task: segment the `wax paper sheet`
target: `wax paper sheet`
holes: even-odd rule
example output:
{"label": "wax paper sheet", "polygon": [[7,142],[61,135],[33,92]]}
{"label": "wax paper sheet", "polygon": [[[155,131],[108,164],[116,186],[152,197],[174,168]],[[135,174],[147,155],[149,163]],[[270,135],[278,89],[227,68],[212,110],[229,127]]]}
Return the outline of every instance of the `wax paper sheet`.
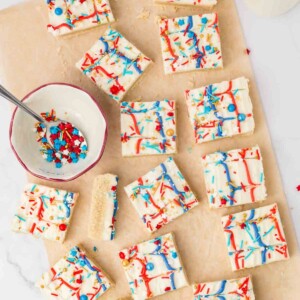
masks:
{"label": "wax paper sheet", "polygon": [[[211,11],[218,11],[224,60],[224,70],[203,71],[165,76],[163,73],[157,16],[175,17],[204,12],[201,8],[193,8],[165,6],[155,6],[151,0],[111,0],[111,5],[117,22],[112,25],[155,62],[145,74],[140,82],[126,95],[125,100],[133,100],[141,98],[145,101],[168,98],[176,100],[178,113],[178,153],[173,157],[200,201],[200,205],[168,225],[156,232],[153,237],[169,232],[174,232],[183,263],[190,283],[212,281],[253,275],[254,290],[258,300],[294,300],[299,299],[300,258],[295,235],[270,139],[264,114],[252,70],[237,12],[233,0],[220,0],[218,5]],[[55,38],[47,32],[46,25],[48,20],[46,6],[42,0],[33,0],[0,12],[0,77],[6,87],[19,97],[23,97],[29,92],[40,85],[51,82],[64,82],[77,85],[89,91],[99,102],[107,115],[109,134],[106,150],[103,157],[97,166],[77,180],[67,183],[55,183],[45,181],[29,176],[30,181],[79,192],[80,196],[65,243],[45,242],[50,264],[55,263],[73,245],[80,243],[87,249],[95,260],[112,278],[116,284],[102,299],[117,299],[131,295],[118,255],[118,251],[134,244],[151,238],[125,194],[123,187],[135,180],[166,159],[165,156],[134,158],[121,158],[119,106],[76,69],[75,64],[100,36],[106,30],[106,26],[59,38]],[[233,78],[244,76],[250,79],[250,92],[254,107],[254,114],[256,125],[255,133],[250,136],[239,136],[198,145],[194,144],[192,127],[189,122],[183,90]],[[290,260],[232,273],[221,224],[221,216],[268,204],[278,202],[291,257]],[[268,191],[268,199],[264,202],[227,209],[209,210],[200,160],[202,155],[218,150],[226,150],[257,145],[261,147]],[[87,238],[87,233],[92,183],[94,176],[106,172],[117,174],[120,178],[118,194],[120,209],[117,216],[116,239],[112,242],[96,242]],[[159,299],[192,299],[192,289],[188,287],[158,298]],[[95,253],[94,246],[98,249]]]}

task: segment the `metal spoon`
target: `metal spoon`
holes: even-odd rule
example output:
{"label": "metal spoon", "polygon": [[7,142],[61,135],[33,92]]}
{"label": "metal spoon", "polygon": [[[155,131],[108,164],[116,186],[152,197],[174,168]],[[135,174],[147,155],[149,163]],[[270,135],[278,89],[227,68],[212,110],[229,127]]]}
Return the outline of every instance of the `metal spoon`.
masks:
{"label": "metal spoon", "polygon": [[53,143],[50,137],[50,128],[58,126],[61,122],[67,122],[63,120],[51,121],[50,122],[43,119],[40,115],[35,112],[25,104],[19,100],[12,94],[6,89],[1,85],[0,86],[0,95],[4,98],[17,106],[23,110],[38,121],[38,122],[43,123],[46,127],[46,137],[48,142],[53,147]]}

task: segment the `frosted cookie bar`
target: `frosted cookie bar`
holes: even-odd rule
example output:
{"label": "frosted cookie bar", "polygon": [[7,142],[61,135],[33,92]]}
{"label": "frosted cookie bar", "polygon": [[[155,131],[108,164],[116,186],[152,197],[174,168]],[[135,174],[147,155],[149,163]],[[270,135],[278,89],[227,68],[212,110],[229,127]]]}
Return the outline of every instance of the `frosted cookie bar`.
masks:
{"label": "frosted cookie bar", "polygon": [[142,243],[123,250],[119,254],[121,260],[123,265],[133,298],[137,300],[144,299],[149,299],[173,291],[177,290],[188,285],[187,281],[174,240],[173,235],[170,233]]}
{"label": "frosted cookie bar", "polygon": [[97,176],[94,180],[90,213],[88,232],[89,237],[96,240],[113,240],[115,236],[115,228],[116,216],[118,208],[117,191],[117,187],[118,179],[117,175],[107,174]]}
{"label": "frosted cookie bar", "polygon": [[127,92],[142,75],[151,62],[151,60],[142,53],[133,45],[123,37],[120,33],[113,29],[108,29],[104,34],[84,56],[76,65],[83,73],[87,76],[100,88],[112,98],[117,101],[121,101]]}
{"label": "frosted cookie bar", "polygon": [[198,205],[198,201],[174,161],[170,156],[166,161],[162,163],[157,167],[153,169],[145,175],[141,177],[134,182],[126,186],[125,190],[136,210],[149,231],[153,232],[172,221],[178,217],[188,212],[189,210]]}
{"label": "frosted cookie bar", "polygon": [[28,233],[33,235],[36,237],[50,240],[63,242],[65,238],[76,202],[78,195],[79,194],[71,192],[48,187],[36,184],[27,184],[21,196],[21,203],[13,219],[12,226],[12,230],[21,233]]}
{"label": "frosted cookie bar", "polygon": [[260,148],[256,146],[252,148],[237,149],[226,152],[219,151],[202,157],[202,162],[204,169],[204,174],[208,199],[210,207],[224,207],[245,204],[265,200],[267,196],[265,184],[265,179]]}
{"label": "frosted cookie bar", "polygon": [[248,79],[241,77],[236,79],[213,84],[196,89],[186,91],[186,99],[189,113],[190,121],[194,130],[194,134],[196,143],[201,143],[221,138],[229,137],[240,134],[249,134],[253,133],[255,125],[253,115],[253,108],[249,93]]}
{"label": "frosted cookie bar", "polygon": [[87,29],[93,27],[107,23],[114,22],[114,19],[109,2],[108,0],[86,0],[82,1],[76,0],[45,0],[48,7],[49,18],[48,31],[51,32],[54,36],[67,34],[75,31]]}
{"label": "frosted cookie bar", "polygon": [[83,250],[77,246],[75,246],[46,273],[43,274],[41,278],[36,284],[46,299],[62,299],[75,300],[79,299],[82,300],[97,299],[103,295],[112,285],[110,280],[101,269],[96,266],[92,260],[88,258],[84,250]]}
{"label": "frosted cookie bar", "polygon": [[195,6],[212,7],[212,6],[217,4],[217,0],[154,0],[155,3],[162,4],[167,4],[182,5]]}
{"label": "frosted cookie bar", "polygon": [[228,300],[255,300],[255,296],[254,294],[252,281],[250,276],[243,278],[219,281],[207,283],[193,284],[194,300],[213,300],[217,299]]}
{"label": "frosted cookie bar", "polygon": [[203,69],[211,69],[222,68],[223,64],[222,61],[221,46],[218,22],[218,16],[217,13],[198,15],[168,19],[162,18],[159,22],[163,61],[165,74],[170,74],[180,72],[193,71]]}
{"label": "frosted cookie bar", "polygon": [[154,155],[161,154],[171,154],[176,153],[176,128],[175,105],[175,101],[169,100],[162,100],[164,101],[142,102],[122,102],[120,107],[121,111],[121,130],[122,156]]}
{"label": "frosted cookie bar", "polygon": [[285,260],[289,257],[287,245],[280,218],[277,204],[273,204],[271,205],[234,214],[229,215],[222,218],[222,222],[230,260],[233,271],[262,265],[281,260]]}

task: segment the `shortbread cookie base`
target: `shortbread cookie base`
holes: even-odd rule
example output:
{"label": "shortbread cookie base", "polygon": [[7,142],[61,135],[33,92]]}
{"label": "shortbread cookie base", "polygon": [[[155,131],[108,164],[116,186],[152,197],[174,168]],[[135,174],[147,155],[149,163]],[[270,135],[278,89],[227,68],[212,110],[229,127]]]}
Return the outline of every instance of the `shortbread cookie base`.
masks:
{"label": "shortbread cookie base", "polygon": [[[94,180],[91,205],[90,210],[90,214],[88,230],[88,235],[91,239],[98,240],[111,240],[115,237],[113,231],[115,230],[114,225],[116,224],[111,224],[112,228],[111,229],[107,228],[109,219],[115,218],[114,213],[114,206],[113,199],[109,199],[108,193],[112,193],[110,182],[116,180],[117,176],[110,174],[98,175]],[[116,193],[116,191],[113,192]]]}
{"label": "shortbread cookie base", "polygon": [[154,0],[154,4],[158,5],[169,6],[177,6],[191,8],[197,8],[212,9],[217,4],[212,5],[208,4],[202,4],[192,5],[179,3],[165,2],[158,0]]}

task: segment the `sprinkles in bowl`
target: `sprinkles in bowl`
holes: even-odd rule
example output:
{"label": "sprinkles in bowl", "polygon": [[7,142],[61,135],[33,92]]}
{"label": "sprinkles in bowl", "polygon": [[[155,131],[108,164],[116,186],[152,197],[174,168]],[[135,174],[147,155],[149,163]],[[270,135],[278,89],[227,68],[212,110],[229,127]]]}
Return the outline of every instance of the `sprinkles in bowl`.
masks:
{"label": "sprinkles in bowl", "polygon": [[[72,123],[63,121],[58,123],[58,125],[50,127],[50,136],[49,134],[50,141],[48,140],[47,135],[47,129],[45,124],[39,122],[35,124],[35,129],[34,129],[37,134],[37,141],[40,145],[40,152],[45,160],[51,163],[55,163],[56,168],[60,168],[64,165],[68,163],[78,163],[79,159],[85,159],[87,155],[88,149],[87,143],[85,138],[78,128],[75,127]],[[41,116],[48,122],[54,122],[59,121],[53,108],[50,112],[41,113]]]}

